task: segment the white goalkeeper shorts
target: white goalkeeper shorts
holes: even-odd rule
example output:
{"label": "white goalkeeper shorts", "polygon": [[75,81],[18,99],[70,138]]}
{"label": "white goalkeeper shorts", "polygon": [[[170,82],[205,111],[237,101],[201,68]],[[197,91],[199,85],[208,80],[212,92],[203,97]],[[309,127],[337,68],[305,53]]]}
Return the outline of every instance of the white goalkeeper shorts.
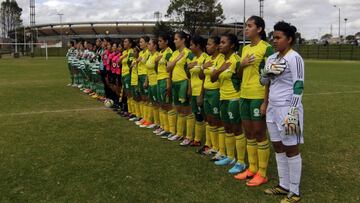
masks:
{"label": "white goalkeeper shorts", "polygon": [[303,132],[303,117],[304,119],[303,112],[303,108],[302,106],[298,107],[299,119],[300,128],[301,132],[299,135],[285,135],[285,131],[284,122],[285,118],[288,113],[289,107],[285,107],[271,106],[269,103],[266,114],[266,120],[268,131],[270,136],[270,140],[273,142],[282,142],[283,145],[287,146],[291,146],[295,145],[302,144],[304,143]]}

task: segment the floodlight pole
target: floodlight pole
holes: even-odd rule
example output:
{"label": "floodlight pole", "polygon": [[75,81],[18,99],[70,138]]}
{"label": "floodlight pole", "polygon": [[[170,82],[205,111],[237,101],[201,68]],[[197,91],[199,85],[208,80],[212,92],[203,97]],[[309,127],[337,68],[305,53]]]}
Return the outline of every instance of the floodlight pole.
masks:
{"label": "floodlight pole", "polygon": [[63,47],[63,42],[62,29],[63,25],[62,27],[62,16],[65,14],[59,13],[56,14],[59,15],[60,21],[60,31],[61,43],[61,47]]}
{"label": "floodlight pole", "polygon": [[341,11],[339,6],[335,5],[333,6],[336,8],[338,8],[338,33],[339,39],[340,41],[340,36],[341,36],[340,32],[341,20]]}
{"label": "floodlight pole", "polygon": [[245,46],[245,26],[246,28],[245,24],[246,10],[246,0],[243,0],[243,46]]}

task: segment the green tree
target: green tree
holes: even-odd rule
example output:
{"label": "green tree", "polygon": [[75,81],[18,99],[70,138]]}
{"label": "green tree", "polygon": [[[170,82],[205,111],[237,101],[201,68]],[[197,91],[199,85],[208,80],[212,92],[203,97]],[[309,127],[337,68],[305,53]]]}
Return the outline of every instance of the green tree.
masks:
{"label": "green tree", "polygon": [[207,30],[210,31],[211,26],[222,23],[225,19],[221,3],[217,0],[170,0],[170,4],[167,11],[167,17],[171,17],[174,20],[183,24],[182,29],[187,30],[191,35],[197,33],[203,30]]}
{"label": "green tree", "polygon": [[173,32],[173,28],[170,23],[161,21],[160,21],[158,22],[157,22],[153,30],[153,34],[156,36],[159,36],[161,34],[166,34],[171,35]]}
{"label": "green tree", "polygon": [[0,24],[1,36],[5,38],[9,36],[9,32],[13,30],[22,24],[21,14],[22,12],[22,8],[20,8],[15,0],[6,0],[1,3],[0,12]]}

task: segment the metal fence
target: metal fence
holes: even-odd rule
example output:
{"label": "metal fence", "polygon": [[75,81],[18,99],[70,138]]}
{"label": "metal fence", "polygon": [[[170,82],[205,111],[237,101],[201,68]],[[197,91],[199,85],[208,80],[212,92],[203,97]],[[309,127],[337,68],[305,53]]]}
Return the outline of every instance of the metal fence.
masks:
{"label": "metal fence", "polygon": [[360,46],[352,45],[296,45],[295,44],[294,49],[298,51],[303,58],[312,59],[326,59],[345,60],[360,60]]}

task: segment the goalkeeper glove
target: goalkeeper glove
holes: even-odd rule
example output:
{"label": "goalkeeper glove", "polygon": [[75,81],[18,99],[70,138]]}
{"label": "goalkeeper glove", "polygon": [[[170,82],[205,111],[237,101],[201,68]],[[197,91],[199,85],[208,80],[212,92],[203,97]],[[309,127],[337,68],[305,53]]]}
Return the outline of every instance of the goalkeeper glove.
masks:
{"label": "goalkeeper glove", "polygon": [[284,124],[285,131],[285,135],[299,135],[300,133],[299,117],[298,113],[298,109],[295,107],[290,107],[288,114],[285,118],[284,122],[283,126]]}
{"label": "goalkeeper glove", "polygon": [[278,61],[274,63],[269,63],[265,66],[264,70],[264,74],[269,75],[273,75],[271,74],[278,75],[280,74],[285,70],[286,66],[286,62],[281,60],[279,61]]}

